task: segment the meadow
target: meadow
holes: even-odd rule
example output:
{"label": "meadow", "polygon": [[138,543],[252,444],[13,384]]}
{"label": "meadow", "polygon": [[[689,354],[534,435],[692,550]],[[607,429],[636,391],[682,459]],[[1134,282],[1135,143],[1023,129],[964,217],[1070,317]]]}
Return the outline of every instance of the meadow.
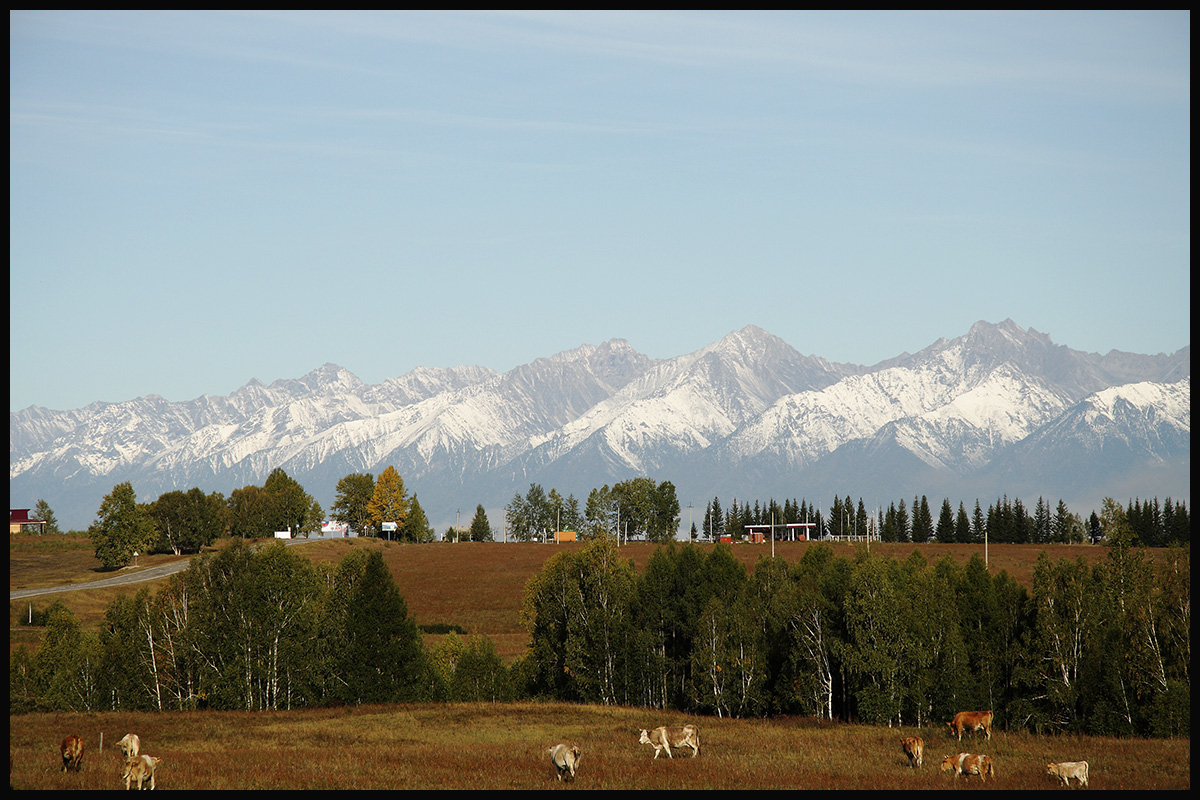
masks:
{"label": "meadow", "polygon": [[[50,713],[10,717],[11,786],[18,789],[121,789],[122,759],[114,744],[128,731],[140,734],[143,752],[164,759],[156,774],[159,789],[820,789],[916,790],[977,788],[1062,790],[1056,779],[1044,773],[1047,761],[1088,760],[1092,790],[1190,789],[1190,743],[1185,740],[1130,740],[1090,737],[1045,737],[997,731],[989,742],[980,735],[960,745],[963,751],[988,753],[995,765],[996,781],[955,777],[938,769],[942,755],[959,751],[959,743],[936,729],[900,729],[818,722],[805,718],[746,720],[686,717],[678,713],[623,707],[524,702],[507,704],[415,704],[317,709],[290,712]],[[701,756],[654,760],[651,746],[637,744],[641,727],[694,722],[700,728]],[[582,753],[575,782],[559,783],[551,773],[546,748],[560,740],[578,744]],[[62,773],[57,744],[69,732],[83,737],[87,749],[80,773]],[[920,735],[927,741],[923,768],[910,769],[898,741],[905,735]]]}
{"label": "meadow", "polygon": [[[1062,789],[1045,771],[1047,761],[1088,760],[1091,766],[1091,789],[1190,789],[1190,741],[1037,735],[1008,730],[999,719],[990,742],[978,736],[959,743],[947,737],[944,726],[902,729],[824,722],[806,718],[721,719],[639,708],[517,701],[509,704],[410,704],[310,709],[283,712],[83,713],[52,712],[10,716],[11,787],[55,789],[123,789],[117,740],[128,731],[141,735],[144,752],[164,759],[157,776],[160,789],[429,789],[952,789],[957,788]],[[522,654],[529,639],[519,620],[525,584],[552,554],[581,544],[437,543],[418,545],[349,539],[303,543],[297,549],[317,562],[334,563],[356,548],[379,549],[419,625],[450,624],[490,637],[506,662]],[[112,575],[100,568],[85,537],[10,536],[10,590],[74,584]],[[990,545],[988,563],[1028,586],[1034,562],[1044,549],[1054,558],[1100,560],[1107,552],[1102,547]],[[654,760],[651,746],[638,744],[639,729],[686,722],[700,725],[701,757]],[[32,602],[39,611],[57,599],[71,609],[86,630],[100,626],[107,602],[157,581],[121,589],[91,589],[35,597]],[[938,771],[942,756],[961,751],[987,753],[995,762],[997,781],[984,783]],[[931,563],[947,555],[961,562],[983,552],[983,545],[871,544],[900,560],[916,549]],[[554,780],[545,749],[559,741],[575,742],[582,750],[578,779],[569,784]],[[87,747],[81,773],[62,773],[57,745],[68,732],[83,737]],[[30,601],[10,601],[10,645],[36,645],[41,629],[20,624]],[[898,740],[906,735],[920,735],[927,741],[924,768],[909,769]],[[772,550],[769,545],[734,545],[734,555],[749,567]],[[655,546],[639,543],[620,548],[641,570]],[[776,543],[775,554],[795,564],[809,543]],[[138,570],[179,557],[155,555],[140,557]],[[852,555],[857,545],[837,544],[838,555]],[[441,637],[427,633],[427,645]]]}

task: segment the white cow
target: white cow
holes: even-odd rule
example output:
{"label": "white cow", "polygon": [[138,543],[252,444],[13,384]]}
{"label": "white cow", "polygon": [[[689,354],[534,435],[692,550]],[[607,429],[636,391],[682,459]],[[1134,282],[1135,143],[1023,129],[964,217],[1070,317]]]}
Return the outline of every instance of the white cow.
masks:
{"label": "white cow", "polygon": [[1089,782],[1088,771],[1088,762],[1084,761],[1073,762],[1047,763],[1047,774],[1053,775],[1059,778],[1065,786],[1070,786],[1070,778],[1075,778],[1081,787],[1087,787]]}
{"label": "white cow", "polygon": [[140,751],[140,738],[135,734],[127,733],[117,744],[127,760],[138,755]]}
{"label": "white cow", "polygon": [[578,746],[559,743],[547,749],[551,759],[552,766],[559,781],[568,780],[574,780],[580,757],[580,750]]}
{"label": "white cow", "polygon": [[663,726],[656,728],[652,731],[641,730],[639,743],[653,745],[655,752],[654,759],[658,758],[661,751],[665,750],[668,757],[673,758],[671,746],[678,748],[685,745],[693,748],[693,757],[698,756],[700,747],[698,728],[690,723],[679,727],[671,727]]}

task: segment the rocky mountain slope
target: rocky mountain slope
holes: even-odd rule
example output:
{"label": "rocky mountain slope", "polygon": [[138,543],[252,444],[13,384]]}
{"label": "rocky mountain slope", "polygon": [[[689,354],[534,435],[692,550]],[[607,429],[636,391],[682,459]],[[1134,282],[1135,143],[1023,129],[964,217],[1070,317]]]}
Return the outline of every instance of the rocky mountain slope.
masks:
{"label": "rocky mountain slope", "polygon": [[1190,345],[1173,354],[1085,353],[1055,344],[1047,336],[1009,321],[977,323],[965,334],[867,368],[803,355],[779,338],[750,325],[692,353],[665,360],[650,359],[619,338],[542,358],[502,374],[480,366],[417,370],[374,386],[329,363],[298,379],[263,384],[254,379],[232,395],[172,403],[155,396],[64,411],[32,407],[10,414],[10,498],[20,508],[46,498],[64,527],[85,528],[112,486],[129,479],[141,501],[193,486],[224,492],[263,481],[273,468],[282,467],[326,507],[332,506],[337,480],[348,473],[397,468],[439,532],[482,502],[490,515],[535,482],[585,501],[589,489],[642,474],[675,483],[687,526],[689,503],[698,518],[709,500],[806,498],[823,506],[835,495],[861,497],[870,507],[917,495],[986,503],[1001,495],[1060,500],[1086,514],[1104,495],[1190,498]]}

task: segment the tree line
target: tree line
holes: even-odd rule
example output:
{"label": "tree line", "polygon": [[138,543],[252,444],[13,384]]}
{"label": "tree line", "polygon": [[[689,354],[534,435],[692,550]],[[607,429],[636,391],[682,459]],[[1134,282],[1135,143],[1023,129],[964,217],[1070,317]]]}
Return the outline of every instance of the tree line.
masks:
{"label": "tree line", "polygon": [[[856,506],[849,495],[835,498],[827,513],[807,500],[732,501],[724,511],[719,496],[707,503],[699,526],[692,520],[688,540],[742,539],[748,526],[768,527],[780,539],[789,524],[804,523],[809,538],[868,537],[886,542],[923,542],[1069,543],[1100,540],[1105,526],[1103,508],[1085,520],[1059,500],[1054,508],[1041,496],[1031,513],[1020,499],[999,498],[984,511],[977,498],[970,514],[962,501],[955,511],[946,497],[935,521],[926,495],[897,501],[871,514],[860,497]],[[130,482],[119,483],[104,499],[88,532],[99,560],[107,568],[126,566],[138,552],[197,552],[224,536],[258,540],[288,529],[296,537],[319,532],[326,512],[283,468],[275,468],[261,487],[252,485],[233,490],[229,496],[196,488],[166,492],[150,503],[139,503]],[[504,538],[516,541],[546,540],[555,531],[574,531],[582,541],[607,536],[655,542],[673,541],[680,528],[680,506],[673,483],[640,476],[590,490],[583,509],[576,497],[532,483],[525,494],[516,493],[504,510]],[[356,534],[417,543],[434,541],[435,533],[415,493],[410,498],[402,476],[390,465],[377,478],[370,473],[350,473],[338,481],[329,517],[350,527]],[[1185,502],[1131,499],[1124,514],[1137,545],[1166,546],[1190,541],[1190,516]],[[496,533],[480,503],[468,528],[448,527],[445,540],[493,541]],[[39,500],[33,516],[47,521],[47,532],[58,531],[53,512],[46,500]]]}
{"label": "tree line", "polygon": [[701,547],[673,541],[656,549],[640,574],[608,536],[554,554],[527,585],[520,614],[530,637],[526,654],[505,666],[488,637],[450,635],[428,649],[379,552],[354,550],[337,565],[317,565],[278,542],[230,542],[218,551],[204,553],[152,594],[148,588],[110,602],[98,633],[85,632],[60,602],[36,616],[46,631],[36,653],[17,647],[10,656],[10,714],[36,710],[184,710],[198,708],[261,710],[416,700],[501,701],[528,698],[629,705],[735,718],[798,714],[883,725],[936,726],[960,710],[993,709],[1002,728],[1112,735],[1190,736],[1190,545],[1170,548],[1156,569],[1119,503],[1105,500],[1104,557],[1094,563],[1039,554],[1029,591],[1003,571],[993,574],[977,555],[961,565],[948,555],[931,564],[918,550],[902,561],[861,547],[853,557],[838,557],[827,544],[815,543],[796,564],[765,555],[748,570],[725,544]]}
{"label": "tree line", "polygon": [[853,558],[838,558],[827,544],[812,545],[796,565],[765,554],[749,572],[723,543],[709,549],[674,543],[657,549],[640,575],[609,540],[598,539],[581,550],[556,553],[529,586],[522,611],[531,639],[527,655],[515,667],[528,694],[573,702],[634,705],[732,717],[798,714],[883,725],[938,725],[959,710],[993,709],[1002,728],[1115,735],[1190,736],[1190,547],[1172,549],[1157,573],[1143,548],[1132,547],[1132,532],[1119,514],[1108,522],[1106,559],[1091,567],[1082,559],[1053,561],[1044,551],[1037,560],[1031,593],[1004,572],[992,574],[977,555],[962,566],[947,556],[931,565],[918,550],[902,562],[862,548]]}
{"label": "tree line", "polygon": [[[1019,498],[1010,500],[1005,494],[984,510],[977,499],[970,513],[961,500],[956,511],[948,498],[943,499],[936,521],[926,496],[914,497],[909,505],[903,498],[871,514],[860,497],[856,504],[848,497],[836,497],[827,513],[805,500],[753,502],[733,500],[728,510],[723,510],[718,496],[706,505],[701,527],[692,526],[690,538],[717,541],[726,536],[734,540],[744,537],[747,526],[774,527],[776,539],[784,537],[783,526],[795,523],[811,523],[810,538],[867,537],[885,542],[981,543],[985,542],[1031,544],[1100,542],[1107,527],[1105,516],[1113,513],[1111,497],[1086,519],[1069,510],[1061,498],[1052,511],[1049,502],[1039,496],[1032,513]],[[1185,502],[1175,502],[1169,497],[1163,502],[1132,498],[1122,513],[1136,545],[1160,547],[1190,543],[1190,515]]]}

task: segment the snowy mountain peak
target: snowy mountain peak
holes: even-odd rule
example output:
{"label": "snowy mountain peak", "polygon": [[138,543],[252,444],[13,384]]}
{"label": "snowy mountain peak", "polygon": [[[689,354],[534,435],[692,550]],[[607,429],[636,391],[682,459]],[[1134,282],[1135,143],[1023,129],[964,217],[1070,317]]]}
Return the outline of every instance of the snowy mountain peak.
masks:
{"label": "snowy mountain peak", "polygon": [[276,466],[284,469],[329,509],[339,479],[350,473],[397,467],[436,525],[473,503],[496,509],[534,482],[583,499],[592,488],[642,474],[675,483],[682,502],[702,504],[715,496],[823,499],[834,493],[860,495],[871,504],[917,493],[966,499],[1029,492],[1072,500],[1117,492],[1147,468],[1155,470],[1156,493],[1186,500],[1190,490],[1190,347],[1168,356],[1076,352],[1008,319],[998,324],[977,321],[967,333],[868,368],[805,355],[756,325],[747,325],[692,353],[662,360],[644,356],[623,339],[586,344],[499,373],[486,367],[419,368],[372,386],[330,362],[297,379],[251,380],[231,395],[173,404],[157,396],[60,412],[36,408],[10,413],[10,497],[22,507],[44,497],[67,527],[85,528],[114,484],[128,479],[144,503],[173,488],[226,492],[263,481]]}

